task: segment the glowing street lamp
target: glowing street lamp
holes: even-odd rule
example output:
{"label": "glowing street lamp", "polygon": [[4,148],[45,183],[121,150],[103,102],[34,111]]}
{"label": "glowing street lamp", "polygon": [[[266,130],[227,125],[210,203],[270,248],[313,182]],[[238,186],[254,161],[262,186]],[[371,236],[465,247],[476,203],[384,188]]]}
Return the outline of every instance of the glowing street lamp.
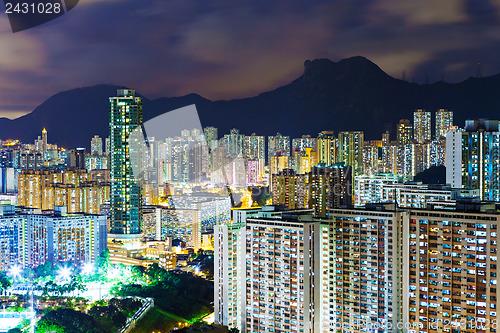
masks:
{"label": "glowing street lamp", "polygon": [[93,264],[89,262],[90,263],[85,263],[82,269],[82,273],[86,275],[89,275],[93,273],[95,268]]}
{"label": "glowing street lamp", "polygon": [[20,267],[16,265],[17,266],[12,266],[8,274],[14,278],[19,278],[21,275],[21,269]]}
{"label": "glowing street lamp", "polygon": [[71,275],[71,269],[67,267],[63,267],[59,270],[58,274],[58,278],[61,280],[65,280],[65,281],[69,280],[69,279]]}

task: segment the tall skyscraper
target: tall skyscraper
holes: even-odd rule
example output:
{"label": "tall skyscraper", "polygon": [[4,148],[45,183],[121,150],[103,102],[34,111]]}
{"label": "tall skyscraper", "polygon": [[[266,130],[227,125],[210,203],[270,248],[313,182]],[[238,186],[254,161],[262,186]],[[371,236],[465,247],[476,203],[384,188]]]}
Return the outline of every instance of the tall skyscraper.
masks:
{"label": "tall skyscraper", "polygon": [[435,128],[435,138],[438,139],[442,137],[445,137],[448,130],[452,125],[453,127],[453,111],[450,111],[446,109],[440,109],[436,111]]}
{"label": "tall skyscraper", "polygon": [[458,127],[450,129],[446,135],[446,183],[450,184],[453,188],[462,188],[462,145],[463,129],[459,129]]}
{"label": "tall skyscraper", "polygon": [[43,127],[42,134],[42,148],[44,155],[47,151],[48,146],[47,148],[48,143],[47,138],[47,130],[44,128]]}
{"label": "tall skyscraper", "polygon": [[110,154],[110,138],[108,137],[106,138],[105,139],[105,154],[108,155],[109,158]]}
{"label": "tall skyscraper", "polygon": [[413,127],[408,119],[401,119],[397,127],[397,143],[398,145],[405,144],[409,144],[412,142],[413,138]]}
{"label": "tall skyscraper", "polygon": [[431,141],[431,112],[426,111],[422,109],[418,109],[414,111],[414,138],[417,143],[424,143],[424,141]]}
{"label": "tall skyscraper", "polygon": [[243,295],[245,295],[244,285],[242,277],[243,262],[246,260],[243,254],[245,250],[246,232],[244,223],[235,223],[233,224],[220,224],[214,226],[214,257],[217,261],[214,274],[214,282],[217,287],[215,291],[214,304],[215,321],[231,328],[245,328],[244,315],[245,310]]}
{"label": "tall skyscraper", "polygon": [[110,109],[110,165],[111,187],[110,195],[111,213],[111,234],[140,234],[141,213],[142,197],[139,182],[138,175],[134,173],[134,168],[139,169],[139,159],[140,153],[131,148],[132,140],[136,140],[129,136],[135,129],[142,125],[142,99],[135,96],[135,90],[129,89],[118,89],[116,97],[109,97]]}

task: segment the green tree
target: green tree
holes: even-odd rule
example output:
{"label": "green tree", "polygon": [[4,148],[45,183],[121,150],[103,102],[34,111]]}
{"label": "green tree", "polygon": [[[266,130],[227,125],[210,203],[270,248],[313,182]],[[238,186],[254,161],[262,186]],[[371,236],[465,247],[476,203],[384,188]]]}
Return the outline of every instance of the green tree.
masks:
{"label": "green tree", "polygon": [[22,330],[21,329],[16,327],[16,328],[9,329],[7,332],[8,333],[22,333]]}
{"label": "green tree", "polygon": [[52,278],[56,276],[56,269],[52,262],[46,262],[45,264],[37,266],[34,270],[34,274],[36,278],[51,277],[53,277]]}
{"label": "green tree", "polygon": [[52,322],[47,321],[39,322],[35,329],[35,333],[64,333],[64,329],[59,324]]}
{"label": "green tree", "polygon": [[111,266],[111,262],[109,253],[109,249],[105,248],[99,255],[96,259],[95,264],[96,270],[95,275],[96,275],[95,279],[102,280],[107,278]]}
{"label": "green tree", "polygon": [[145,271],[146,273],[145,267],[141,266],[132,266],[131,269],[131,275],[132,281],[143,281],[145,276]]}
{"label": "green tree", "polygon": [[1,271],[0,272],[0,291],[3,293],[10,287],[12,283],[6,273],[7,272]]}
{"label": "green tree", "polygon": [[[37,329],[46,325],[57,325],[63,330],[54,332],[77,333],[95,333],[102,332],[98,326],[96,321],[90,316],[84,313],[70,309],[62,308],[57,309],[47,313],[40,319],[37,325]],[[52,331],[44,331],[48,333]]]}
{"label": "green tree", "polygon": [[154,263],[148,268],[147,273],[148,281],[152,284],[157,284],[167,278],[167,271],[161,267],[156,263]]}

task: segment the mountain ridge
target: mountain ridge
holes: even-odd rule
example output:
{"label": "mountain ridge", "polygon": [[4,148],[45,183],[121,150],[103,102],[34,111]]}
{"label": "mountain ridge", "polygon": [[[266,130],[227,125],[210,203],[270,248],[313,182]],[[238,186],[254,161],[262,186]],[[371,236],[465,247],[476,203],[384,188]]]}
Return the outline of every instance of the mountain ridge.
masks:
{"label": "mountain ridge", "polygon": [[[304,74],[287,84],[251,97],[212,101],[195,93],[179,96],[150,99],[138,93],[143,99],[143,114],[145,122],[163,113],[191,104],[196,104],[202,126],[216,126],[219,130],[219,136],[228,133],[231,128],[238,128],[242,134],[274,135],[278,132],[293,137],[299,137],[304,134],[315,136],[322,130],[334,130],[336,135],[339,131],[360,130],[365,131],[365,139],[378,139],[387,128],[394,134],[395,126],[401,118],[413,119],[413,109],[422,108],[433,111],[439,108],[446,108],[455,111],[455,125],[463,126],[466,118],[499,118],[497,114],[500,106],[500,74],[482,78],[470,78],[458,83],[437,82],[430,84],[417,84],[394,78],[385,73],[380,67],[364,57],[357,56],[334,62],[325,58],[304,61]],[[96,134],[107,138],[109,121],[108,98],[123,86],[107,84],[71,89],[54,94],[28,114],[13,120],[0,117],[0,139],[15,138],[27,143],[34,141],[44,127],[48,130],[49,141],[67,148],[89,147],[91,138]]]}

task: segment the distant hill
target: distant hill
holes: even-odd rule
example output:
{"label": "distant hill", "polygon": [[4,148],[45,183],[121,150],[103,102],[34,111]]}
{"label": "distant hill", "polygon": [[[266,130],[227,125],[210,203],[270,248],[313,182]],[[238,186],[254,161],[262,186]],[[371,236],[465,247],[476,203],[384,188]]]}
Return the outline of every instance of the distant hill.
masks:
{"label": "distant hill", "polygon": [[[315,135],[322,130],[334,130],[336,135],[341,130],[361,130],[365,132],[365,139],[379,139],[383,131],[389,129],[393,132],[398,121],[403,118],[412,119],[412,111],[418,107],[433,111],[439,108],[445,108],[455,111],[455,125],[463,126],[467,118],[499,118],[500,104],[500,75],[481,78],[470,78],[462,82],[454,84],[439,82],[428,85],[422,85],[392,78],[366,58],[358,56],[334,62],[327,59],[318,59],[305,62],[303,75],[286,85],[253,97],[224,101],[211,101],[195,94],[178,97],[151,100],[144,97],[144,119],[148,120],[162,113],[187,105],[196,104],[203,126],[214,126],[219,128],[219,134],[228,133],[231,128],[237,128],[244,134],[274,135],[278,132],[295,137],[305,134]],[[120,86],[108,85],[99,85],[65,91],[52,96],[29,114],[14,120],[0,118],[0,139],[18,138],[25,142],[32,142],[40,133],[43,127],[47,128],[50,141],[68,148],[82,146],[88,147],[93,134],[108,137],[108,96],[114,96]]]}

